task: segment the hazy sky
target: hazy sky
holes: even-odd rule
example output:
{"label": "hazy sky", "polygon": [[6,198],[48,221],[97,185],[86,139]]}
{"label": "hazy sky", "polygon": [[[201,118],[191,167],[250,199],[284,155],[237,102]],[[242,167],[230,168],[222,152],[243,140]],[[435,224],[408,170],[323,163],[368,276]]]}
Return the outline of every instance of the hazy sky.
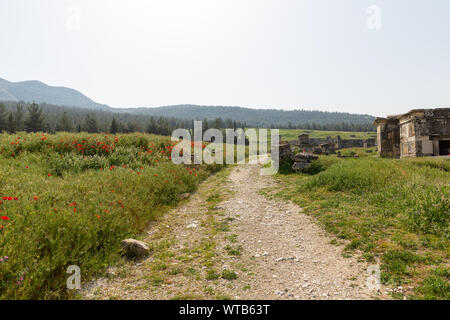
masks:
{"label": "hazy sky", "polygon": [[450,0],[444,0],[310,0],[129,0],[125,1],[99,0],[0,0],[0,77],[12,81],[39,80],[51,85],[67,86],[79,90],[94,100],[115,107],[155,106],[187,103],[207,105],[235,105],[251,107],[292,109],[299,108],[385,115],[420,107],[450,107]]}

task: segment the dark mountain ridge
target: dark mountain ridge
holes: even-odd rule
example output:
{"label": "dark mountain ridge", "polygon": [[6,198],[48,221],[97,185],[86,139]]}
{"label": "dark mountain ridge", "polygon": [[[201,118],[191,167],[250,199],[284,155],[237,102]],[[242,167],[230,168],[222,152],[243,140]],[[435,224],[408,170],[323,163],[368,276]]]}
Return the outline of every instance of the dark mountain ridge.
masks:
{"label": "dark mountain ridge", "polygon": [[95,102],[80,92],[71,88],[63,87],[50,86],[35,80],[16,82],[11,82],[0,78],[0,100],[17,101],[44,103],[58,105],[71,106],[90,109],[105,110],[111,109],[109,106]]}

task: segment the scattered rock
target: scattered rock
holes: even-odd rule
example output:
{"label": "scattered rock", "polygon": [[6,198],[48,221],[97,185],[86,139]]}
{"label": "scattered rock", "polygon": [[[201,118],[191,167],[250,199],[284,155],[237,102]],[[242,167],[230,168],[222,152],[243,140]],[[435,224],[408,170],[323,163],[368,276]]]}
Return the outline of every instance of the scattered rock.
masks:
{"label": "scattered rock", "polygon": [[301,161],[306,160],[306,162],[309,162],[311,160],[317,160],[319,156],[311,153],[302,152],[304,153],[299,153],[294,156],[294,161]]}
{"label": "scattered rock", "polygon": [[135,239],[124,239],[126,240],[122,240],[121,244],[123,249],[126,256],[136,258],[142,258],[148,255],[150,252],[149,248],[146,243],[143,242]]}
{"label": "scattered rock", "polygon": [[294,162],[293,166],[292,164],[292,169],[296,171],[299,171],[309,167],[312,164],[308,162],[303,162],[303,161],[301,162]]}
{"label": "scattered rock", "polygon": [[190,193],[182,193],[184,194],[180,194],[178,195],[178,199],[182,200],[188,198],[190,195]]}
{"label": "scattered rock", "polygon": [[295,161],[293,165],[292,164],[292,169],[295,171],[300,171],[311,166],[311,162],[318,159],[318,156],[314,154],[310,153],[302,152],[304,153],[299,153],[294,156],[293,159]]}
{"label": "scattered rock", "polygon": [[274,261],[277,262],[288,261],[292,261],[296,260],[296,257],[280,257],[282,258],[278,258]]}
{"label": "scattered rock", "polygon": [[199,226],[199,222],[198,221],[194,221],[185,228],[190,229],[194,229],[198,227]]}

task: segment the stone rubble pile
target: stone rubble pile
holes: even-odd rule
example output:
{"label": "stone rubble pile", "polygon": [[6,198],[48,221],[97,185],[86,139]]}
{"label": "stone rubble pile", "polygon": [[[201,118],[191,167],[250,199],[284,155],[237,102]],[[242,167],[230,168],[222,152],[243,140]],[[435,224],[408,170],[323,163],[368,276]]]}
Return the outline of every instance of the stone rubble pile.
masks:
{"label": "stone rubble pile", "polygon": [[318,155],[317,155],[310,153],[302,152],[304,153],[299,153],[294,156],[293,158],[294,162],[292,166],[292,169],[296,171],[300,171],[311,166],[312,162],[313,161],[318,159]]}

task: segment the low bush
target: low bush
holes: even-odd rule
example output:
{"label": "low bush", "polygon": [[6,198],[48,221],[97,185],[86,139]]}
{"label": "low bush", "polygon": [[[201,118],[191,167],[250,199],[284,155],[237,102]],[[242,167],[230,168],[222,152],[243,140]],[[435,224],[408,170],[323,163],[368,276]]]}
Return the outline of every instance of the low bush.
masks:
{"label": "low bush", "polygon": [[83,283],[120,259],[120,240],[130,237],[139,237],[140,232],[146,229],[149,222],[162,214],[169,208],[177,203],[179,194],[194,191],[198,184],[209,175],[222,167],[217,165],[193,167],[173,164],[170,160],[171,143],[167,138],[148,135],[134,134],[112,136],[108,135],[70,134],[42,135],[20,133],[16,136],[0,135],[0,239],[0,299],[54,299],[71,297],[66,285],[68,265],[80,266]]}

